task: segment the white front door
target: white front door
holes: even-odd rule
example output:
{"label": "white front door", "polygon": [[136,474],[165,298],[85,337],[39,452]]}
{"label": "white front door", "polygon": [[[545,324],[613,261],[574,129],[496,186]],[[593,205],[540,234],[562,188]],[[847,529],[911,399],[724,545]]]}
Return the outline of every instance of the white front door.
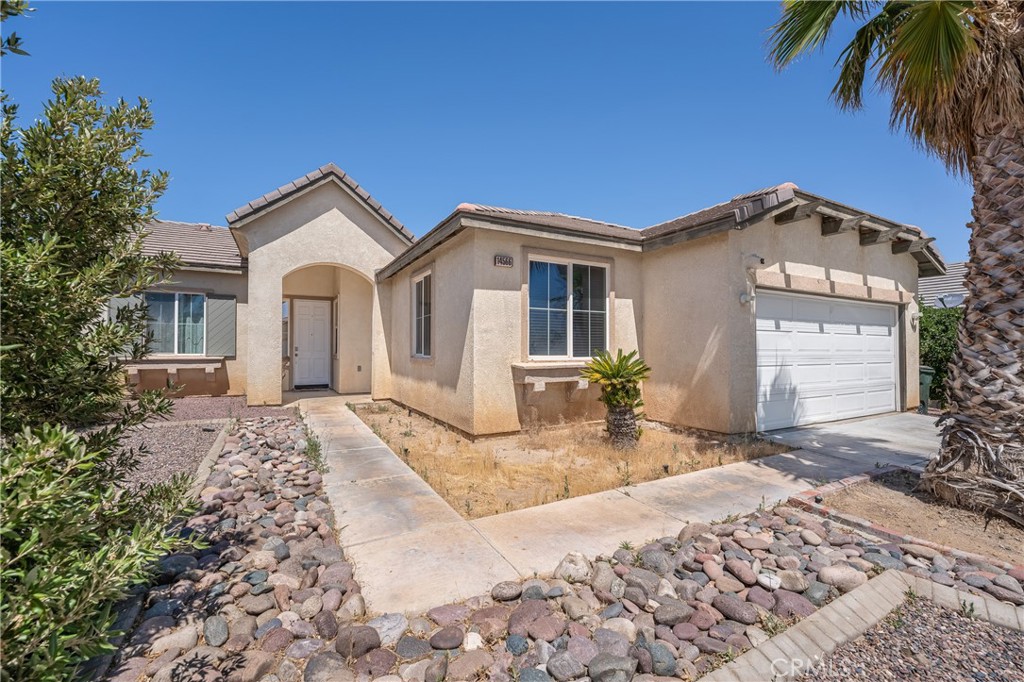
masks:
{"label": "white front door", "polygon": [[898,409],[897,397],[899,384],[898,364],[897,308],[893,305],[856,302],[815,296],[796,295],[758,290],[756,298],[757,388],[757,427],[761,431],[889,412]]}
{"label": "white front door", "polygon": [[295,299],[294,304],[294,324],[292,365],[294,369],[293,382],[294,387],[311,386],[329,386],[331,361],[330,353],[331,305],[330,301]]}

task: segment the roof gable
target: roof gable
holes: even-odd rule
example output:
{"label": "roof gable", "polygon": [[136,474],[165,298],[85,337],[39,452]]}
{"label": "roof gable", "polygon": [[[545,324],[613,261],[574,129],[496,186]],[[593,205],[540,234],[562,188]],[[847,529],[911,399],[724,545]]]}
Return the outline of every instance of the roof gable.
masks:
{"label": "roof gable", "polygon": [[229,213],[226,218],[230,227],[237,229],[257,217],[326,182],[336,182],[357,198],[370,212],[397,234],[405,242],[411,244],[415,239],[413,234],[350,176],[333,163],[329,163],[270,192],[253,200]]}

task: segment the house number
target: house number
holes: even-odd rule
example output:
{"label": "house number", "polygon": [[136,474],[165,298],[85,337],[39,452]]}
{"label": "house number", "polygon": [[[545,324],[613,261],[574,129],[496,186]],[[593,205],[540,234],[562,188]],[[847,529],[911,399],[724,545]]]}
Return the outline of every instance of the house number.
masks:
{"label": "house number", "polygon": [[509,268],[513,267],[514,262],[512,256],[506,255],[494,255],[494,265],[497,267],[504,267]]}

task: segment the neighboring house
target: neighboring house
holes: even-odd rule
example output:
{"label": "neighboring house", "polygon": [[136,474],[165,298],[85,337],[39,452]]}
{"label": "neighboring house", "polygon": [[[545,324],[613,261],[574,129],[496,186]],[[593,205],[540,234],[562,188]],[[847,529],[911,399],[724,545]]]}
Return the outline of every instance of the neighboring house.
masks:
{"label": "neighboring house", "polygon": [[967,272],[967,262],[948,264],[945,274],[928,277],[922,277],[919,282],[918,296],[920,301],[926,306],[943,308],[950,307],[958,307],[963,304],[963,298],[967,293],[964,283]]}
{"label": "neighboring house", "polygon": [[638,349],[654,371],[644,386],[646,416],[665,423],[734,434],[906,409],[918,404],[917,278],[946,272],[940,256],[920,230],[806,192],[787,182],[642,230],[562,214],[463,204],[419,240],[344,172],[331,163],[228,214],[229,229],[171,222],[155,222],[146,250],[178,252],[184,263],[170,284],[149,295],[155,355],[131,369],[133,380],[146,387],[165,385],[170,375],[190,393],[246,394],[250,404],[277,404],[293,388],[320,387],[395,401],[473,435],[515,432],[534,422],[601,418],[597,387],[579,379],[579,369],[595,349]]}

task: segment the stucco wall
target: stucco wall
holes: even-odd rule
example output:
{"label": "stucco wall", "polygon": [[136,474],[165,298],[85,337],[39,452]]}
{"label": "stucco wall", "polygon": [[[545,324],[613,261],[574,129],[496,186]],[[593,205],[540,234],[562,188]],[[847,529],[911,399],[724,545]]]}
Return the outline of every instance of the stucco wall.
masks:
{"label": "stucco wall", "polygon": [[[389,393],[374,391],[374,397],[388,397],[470,433],[474,433],[473,387],[474,337],[473,307],[476,286],[474,236],[473,232],[465,232],[379,285],[389,289],[390,326],[389,343],[391,377]],[[412,357],[412,280],[427,270],[432,271],[432,353],[430,358]]]}
{"label": "stucco wall", "polygon": [[[572,396],[573,383],[547,383],[541,395],[531,395],[526,384],[515,382],[525,377],[546,375],[570,378],[578,375],[580,361],[549,360],[530,357],[527,339],[529,262],[531,256],[577,259],[604,265],[608,267],[608,348],[613,352],[620,348],[626,352],[639,348],[642,288],[639,251],[566,239],[550,238],[479,229],[475,242],[476,252],[477,291],[474,302],[475,345],[474,352],[474,430],[479,434],[516,431],[535,422],[548,423],[567,420],[604,418],[604,406],[598,402],[599,390],[594,385],[584,393]],[[514,256],[514,268],[495,267],[494,255]]]}
{"label": "stucco wall", "polygon": [[[177,383],[185,386],[179,395],[241,395],[246,392],[247,340],[247,276],[243,274],[177,270],[172,276],[170,281],[160,286],[160,290],[198,292],[231,295],[236,298],[236,353],[234,357],[225,358],[210,380],[204,370],[181,370],[178,374]],[[166,388],[168,372],[161,369],[142,369],[139,373],[138,388],[142,390]],[[151,356],[141,367],[151,364],[195,363],[201,360],[188,356]]]}
{"label": "stucco wall", "polygon": [[[249,328],[253,331],[248,344],[249,363],[248,400],[250,404],[279,404],[281,400],[281,363],[279,337],[283,280],[286,274],[311,265],[330,265],[342,267],[363,280],[369,288],[364,288],[374,307],[373,285],[374,273],[404,249],[406,244],[392,229],[384,224],[347,191],[334,182],[328,182],[313,189],[235,229],[242,231],[249,246]],[[384,332],[381,317],[371,314],[370,344],[373,349],[384,346]],[[364,366],[362,372],[372,376],[372,368]]]}
{"label": "stucco wall", "polygon": [[[527,399],[523,375],[578,375],[578,362],[530,360],[525,342],[529,253],[582,258],[610,265],[610,347],[632,350],[640,343],[640,254],[612,247],[482,229],[466,231],[386,281],[390,315],[391,390],[387,396],[474,435],[515,432],[532,422],[553,422],[562,419],[597,419],[603,416],[596,386],[569,401],[568,384],[549,383],[544,393]],[[427,269],[433,273],[433,358],[412,358],[412,280]],[[495,267],[494,255],[512,255],[514,267]]]}
{"label": "stucco wall", "polygon": [[668,423],[722,432],[731,432],[736,421],[731,403],[736,337],[736,317],[743,314],[738,301],[743,267],[730,251],[727,233],[646,252],[643,258],[644,318],[643,325],[644,337],[643,355],[652,369],[651,377],[644,385],[645,411],[650,418]]}

